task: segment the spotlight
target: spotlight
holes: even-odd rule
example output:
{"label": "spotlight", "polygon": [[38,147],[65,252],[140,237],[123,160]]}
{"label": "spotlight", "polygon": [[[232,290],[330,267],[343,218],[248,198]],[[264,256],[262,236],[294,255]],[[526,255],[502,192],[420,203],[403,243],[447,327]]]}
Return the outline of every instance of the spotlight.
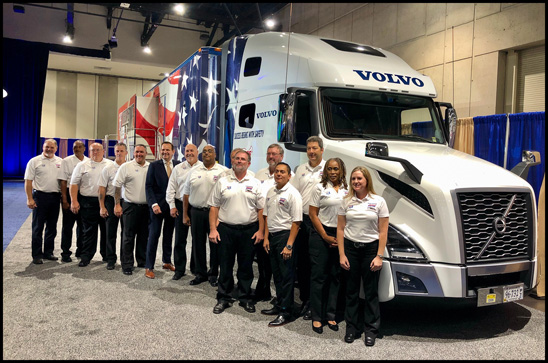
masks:
{"label": "spotlight", "polygon": [[151,50],[148,44],[143,48],[143,51],[148,54],[151,54]]}
{"label": "spotlight", "polygon": [[265,25],[270,29],[272,29],[276,24],[276,22],[272,19],[266,19],[265,21]]}
{"label": "spotlight", "polygon": [[117,39],[115,35],[112,35],[112,36],[108,42],[108,43],[111,49],[112,48],[116,48],[117,46]]}
{"label": "spotlight", "polygon": [[66,34],[63,38],[63,43],[70,44],[72,43],[72,40],[69,34]]}
{"label": "spotlight", "polygon": [[179,15],[183,15],[183,14],[185,10],[182,4],[176,4],[173,8],[175,12]]}

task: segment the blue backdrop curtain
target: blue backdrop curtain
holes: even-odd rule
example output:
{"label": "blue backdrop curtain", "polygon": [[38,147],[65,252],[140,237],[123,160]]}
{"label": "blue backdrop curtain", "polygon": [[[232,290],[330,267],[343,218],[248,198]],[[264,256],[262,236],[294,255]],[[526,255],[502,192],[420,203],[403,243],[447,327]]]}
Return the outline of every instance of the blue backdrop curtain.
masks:
{"label": "blue backdrop curtain", "polygon": [[474,155],[478,157],[498,165],[504,168],[504,153],[506,129],[507,117],[504,113],[503,115],[479,116],[473,118],[474,124]]}
{"label": "blue backdrop curtain", "polygon": [[521,161],[521,155],[523,150],[528,150],[539,151],[541,156],[541,164],[536,166],[532,166],[529,170],[527,181],[531,184],[535,192],[536,199],[538,200],[540,190],[545,171],[545,112],[527,112],[529,113],[510,114],[510,134],[508,142],[508,150],[507,169],[511,170],[515,166]]}
{"label": "blue backdrop curtain", "polygon": [[3,178],[23,178],[27,161],[41,152],[40,137],[41,115],[49,52],[48,44],[3,38],[3,88],[9,94],[3,100]]}

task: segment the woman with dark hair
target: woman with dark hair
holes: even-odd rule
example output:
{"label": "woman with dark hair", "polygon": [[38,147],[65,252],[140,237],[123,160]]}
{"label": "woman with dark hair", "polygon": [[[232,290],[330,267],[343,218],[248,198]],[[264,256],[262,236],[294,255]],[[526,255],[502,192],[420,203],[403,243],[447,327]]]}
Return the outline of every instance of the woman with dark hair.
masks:
{"label": "woman with dark hair", "polygon": [[312,330],[320,335],[323,331],[323,325],[327,322],[328,328],[338,332],[338,325],[336,319],[336,311],[341,271],[339,265],[339,257],[336,234],[337,220],[337,214],[343,199],[348,193],[348,187],[346,179],[346,171],[344,163],[340,158],[330,158],[325,164],[321,180],[312,192],[309,210],[309,214],[313,227],[309,242],[309,249],[311,268],[311,281],[310,304],[312,315]]}
{"label": "woman with dark hair", "polygon": [[[353,169],[350,179],[351,189],[347,196],[343,201],[338,214],[337,237],[341,268],[347,270],[346,303],[345,315],[346,329],[345,342],[351,343],[360,336],[362,331],[365,332],[365,346],[373,346],[380,327],[380,313],[378,293],[378,283],[383,261],[383,254],[387,241],[389,213],[385,200],[375,193],[371,176],[368,170],[361,165]],[[364,327],[358,325],[358,318],[360,281],[362,281],[365,298],[364,313]]]}

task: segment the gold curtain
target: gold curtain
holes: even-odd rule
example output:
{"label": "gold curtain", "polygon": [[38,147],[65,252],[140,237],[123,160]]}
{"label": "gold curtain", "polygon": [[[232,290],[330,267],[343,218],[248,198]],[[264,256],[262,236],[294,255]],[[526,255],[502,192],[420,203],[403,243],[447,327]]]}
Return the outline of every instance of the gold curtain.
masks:
{"label": "gold curtain", "polygon": [[469,117],[467,118],[461,118],[457,119],[455,137],[454,149],[467,153],[474,156],[474,126],[473,117]]}
{"label": "gold curtain", "polygon": [[402,135],[412,134],[412,124],[410,123],[407,124],[402,124],[401,127],[401,131]]}
{"label": "gold curtain", "polygon": [[539,282],[536,288],[536,295],[539,297],[545,297],[545,178],[544,176],[541,188],[539,194],[538,207],[537,234],[537,259],[538,267],[537,271],[538,275],[538,280]]}

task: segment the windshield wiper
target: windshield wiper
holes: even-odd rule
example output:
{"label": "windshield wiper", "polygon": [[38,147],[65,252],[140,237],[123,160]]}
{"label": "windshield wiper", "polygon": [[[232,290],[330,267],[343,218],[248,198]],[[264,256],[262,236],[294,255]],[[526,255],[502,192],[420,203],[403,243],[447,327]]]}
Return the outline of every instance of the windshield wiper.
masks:
{"label": "windshield wiper", "polygon": [[340,133],[332,133],[333,136],[350,137],[357,137],[362,139],[373,140],[377,140],[377,138],[361,133],[354,132],[346,133],[338,132]]}
{"label": "windshield wiper", "polygon": [[401,137],[418,140],[418,141],[422,141],[430,143],[435,143],[435,142],[431,140],[416,134],[407,134],[403,135],[400,135],[400,137]]}

